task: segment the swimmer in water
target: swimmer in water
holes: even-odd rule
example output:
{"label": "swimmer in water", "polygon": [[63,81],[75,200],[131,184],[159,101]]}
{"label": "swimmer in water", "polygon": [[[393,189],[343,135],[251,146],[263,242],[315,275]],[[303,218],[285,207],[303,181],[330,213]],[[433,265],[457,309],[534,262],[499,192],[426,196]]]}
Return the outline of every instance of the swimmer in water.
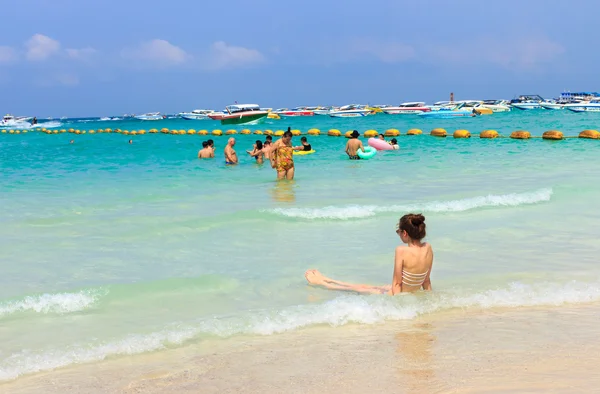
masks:
{"label": "swimmer in water", "polygon": [[360,134],[357,130],[354,130],[351,135],[351,138],[348,140],[345,151],[347,153],[350,160],[361,160],[357,153],[359,149],[364,153],[365,152],[364,147],[362,143],[358,138]]}
{"label": "swimmer in water", "polygon": [[130,144],[132,144],[133,141],[131,139],[127,142]]}
{"label": "swimmer in water", "polygon": [[395,295],[399,293],[414,292],[421,289],[428,291],[432,290],[430,277],[433,261],[433,251],[430,244],[422,241],[426,234],[425,217],[420,214],[407,214],[400,219],[396,232],[405,245],[396,246],[392,284],[383,286],[375,286],[360,284],[354,284],[338,281],[324,276],[317,270],[312,269],[305,272],[305,276],[309,284],[323,287],[332,290],[350,291],[369,294],[382,294]]}
{"label": "swimmer in water", "polygon": [[210,148],[208,141],[203,141],[202,144],[202,148],[198,153],[198,157],[199,159],[203,159],[214,158],[214,150]]}
{"label": "swimmer in water", "polygon": [[378,135],[378,139],[384,141],[386,141],[385,138],[384,134],[379,133],[381,134]]}
{"label": "swimmer in water", "polygon": [[264,157],[266,159],[270,161],[272,144],[270,140],[266,140],[264,143],[262,151],[263,151]]}
{"label": "swimmer in water", "polygon": [[214,153],[215,149],[214,142],[212,139],[208,139],[210,140],[207,140],[208,146],[211,150],[212,148],[213,153],[213,157],[214,157]]}
{"label": "swimmer in water", "polygon": [[312,145],[307,142],[307,138],[303,136],[302,138],[301,136],[301,146],[295,147],[294,146],[294,150],[307,151],[311,151],[312,149]]}
{"label": "swimmer in water", "polygon": [[251,156],[255,158],[257,164],[262,164],[265,155],[263,151],[263,145],[261,141],[257,140],[253,146],[253,150],[248,150],[247,153]]}
{"label": "swimmer in water", "polygon": [[232,138],[229,138],[228,142],[224,150],[226,164],[231,165],[239,164],[238,163],[238,159],[236,151],[234,150],[235,142],[235,138],[231,137]]}
{"label": "swimmer in water", "polygon": [[399,148],[399,144],[398,146],[397,140],[396,138],[392,138],[390,141],[390,145],[392,146],[394,150],[398,150]]}

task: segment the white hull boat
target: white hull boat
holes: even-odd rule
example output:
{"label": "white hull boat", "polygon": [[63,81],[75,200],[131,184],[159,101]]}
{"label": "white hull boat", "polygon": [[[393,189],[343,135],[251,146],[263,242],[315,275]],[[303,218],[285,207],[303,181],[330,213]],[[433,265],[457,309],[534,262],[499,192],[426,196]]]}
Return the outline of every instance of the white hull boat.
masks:
{"label": "white hull boat", "polygon": [[139,120],[150,121],[155,121],[164,119],[166,117],[157,112],[153,112],[155,113],[148,113],[134,116],[135,118]]}

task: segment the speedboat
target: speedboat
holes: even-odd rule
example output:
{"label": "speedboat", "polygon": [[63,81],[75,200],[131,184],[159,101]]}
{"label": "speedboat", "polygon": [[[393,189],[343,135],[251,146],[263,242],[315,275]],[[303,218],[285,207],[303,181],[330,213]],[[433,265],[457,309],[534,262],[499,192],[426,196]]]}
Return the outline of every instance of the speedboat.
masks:
{"label": "speedboat", "polygon": [[472,117],[477,115],[472,108],[466,108],[465,103],[461,103],[456,105],[447,105],[443,106],[438,109],[427,112],[422,112],[417,116],[425,118],[438,118],[443,119],[459,117]]}
{"label": "speedboat", "polygon": [[153,113],[148,113],[140,115],[135,115],[134,117],[139,120],[149,120],[153,121],[165,119],[167,117],[163,115],[162,115],[158,112],[151,112]]}
{"label": "speedboat", "polygon": [[506,100],[483,100],[483,102],[478,106],[481,107],[487,108],[493,111],[494,113],[499,112],[507,112],[511,111],[511,107],[508,105],[510,101]]}
{"label": "speedboat", "polygon": [[214,113],[214,111],[210,110],[197,109],[190,112],[182,112],[178,114],[178,116],[184,119],[189,120],[205,120],[210,119],[208,115]]}
{"label": "speedboat", "polygon": [[269,112],[262,109],[256,104],[237,104],[233,105],[230,105],[225,108],[225,112],[222,114],[217,113],[208,115],[208,117],[214,120],[220,120],[222,125],[235,124],[240,124],[257,123],[268,116]]}
{"label": "speedboat", "polygon": [[545,109],[552,110],[559,110],[564,109],[565,103],[557,100],[544,100],[544,101],[540,103],[540,107]]}
{"label": "speedboat", "polygon": [[330,112],[337,109],[338,108],[334,107],[328,106],[330,107],[318,107],[317,109],[313,110],[314,115],[329,115]]}
{"label": "speedboat", "polygon": [[595,99],[587,102],[573,103],[564,105],[564,108],[569,110],[573,112],[600,112],[600,99]]}
{"label": "speedboat", "polygon": [[372,115],[374,112],[366,108],[366,106],[357,104],[352,104],[343,106],[336,110],[331,111],[327,114],[331,117],[358,117]]}
{"label": "speedboat", "polygon": [[295,108],[290,109],[284,108],[276,110],[272,112],[284,117],[307,116],[313,116],[314,114],[314,110],[310,110],[306,107],[297,107]]}
{"label": "speedboat", "polygon": [[31,123],[27,121],[32,118],[30,117],[16,117],[12,115],[8,114],[7,113],[0,121],[0,127],[30,127]]}
{"label": "speedboat", "polygon": [[515,108],[523,110],[539,109],[541,107],[540,103],[544,102],[544,100],[541,96],[537,95],[522,95],[517,98],[510,101],[510,105]]}
{"label": "speedboat", "polygon": [[405,102],[396,107],[392,106],[382,108],[382,111],[386,114],[392,115],[395,114],[418,114],[424,112],[430,112],[432,108],[425,106],[425,102]]}

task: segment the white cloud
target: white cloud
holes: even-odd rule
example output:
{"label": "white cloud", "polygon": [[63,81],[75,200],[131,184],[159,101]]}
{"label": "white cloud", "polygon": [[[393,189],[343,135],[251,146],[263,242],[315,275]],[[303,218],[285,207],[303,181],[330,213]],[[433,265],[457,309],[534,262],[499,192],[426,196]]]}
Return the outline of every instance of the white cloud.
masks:
{"label": "white cloud", "polygon": [[265,61],[265,56],[258,51],[259,50],[229,45],[222,41],[214,42],[211,47],[209,56],[204,65],[206,68],[213,69],[239,68],[262,63]]}
{"label": "white cloud", "polygon": [[34,85],[46,88],[50,87],[63,86],[75,86],[79,84],[80,80],[78,76],[74,74],[70,73],[58,73],[42,76],[38,75],[33,81]]}
{"label": "white cloud", "polygon": [[526,70],[537,70],[543,65],[560,57],[566,51],[563,46],[545,37],[522,37],[518,39],[511,39],[507,37],[500,39],[492,37],[474,39],[468,42],[457,43],[455,42],[451,45],[439,46],[435,45],[428,47],[429,57],[435,61],[441,61],[458,65],[464,65],[493,64],[507,69]]}
{"label": "white cloud", "polygon": [[84,61],[88,61],[93,55],[97,53],[95,49],[90,47],[86,47],[86,48],[77,49],[69,48],[65,50],[65,52],[68,58],[75,60]]}
{"label": "white cloud", "polygon": [[0,65],[5,64],[10,64],[16,62],[18,58],[17,52],[11,47],[7,46],[0,46]]}
{"label": "white cloud", "polygon": [[143,65],[159,67],[166,67],[179,65],[189,60],[190,56],[182,49],[172,44],[165,40],[159,39],[155,39],[143,43],[136,48],[126,48],[121,51],[121,55],[124,59],[131,60]]}
{"label": "white cloud", "polygon": [[47,36],[40,34],[35,34],[25,44],[27,49],[26,58],[31,61],[42,61],[59,52],[60,50],[60,43],[57,41]]}

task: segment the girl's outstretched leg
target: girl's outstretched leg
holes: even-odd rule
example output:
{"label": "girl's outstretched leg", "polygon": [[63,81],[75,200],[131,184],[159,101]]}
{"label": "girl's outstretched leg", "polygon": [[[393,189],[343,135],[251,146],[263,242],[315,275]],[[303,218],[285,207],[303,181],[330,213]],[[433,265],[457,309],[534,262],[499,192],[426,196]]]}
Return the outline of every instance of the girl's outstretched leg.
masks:
{"label": "girl's outstretched leg", "polygon": [[331,290],[350,291],[362,293],[379,294],[387,293],[390,290],[385,286],[373,286],[361,284],[355,284],[334,280],[323,275],[317,270],[307,270],[305,273],[305,277],[310,285],[321,286]]}

